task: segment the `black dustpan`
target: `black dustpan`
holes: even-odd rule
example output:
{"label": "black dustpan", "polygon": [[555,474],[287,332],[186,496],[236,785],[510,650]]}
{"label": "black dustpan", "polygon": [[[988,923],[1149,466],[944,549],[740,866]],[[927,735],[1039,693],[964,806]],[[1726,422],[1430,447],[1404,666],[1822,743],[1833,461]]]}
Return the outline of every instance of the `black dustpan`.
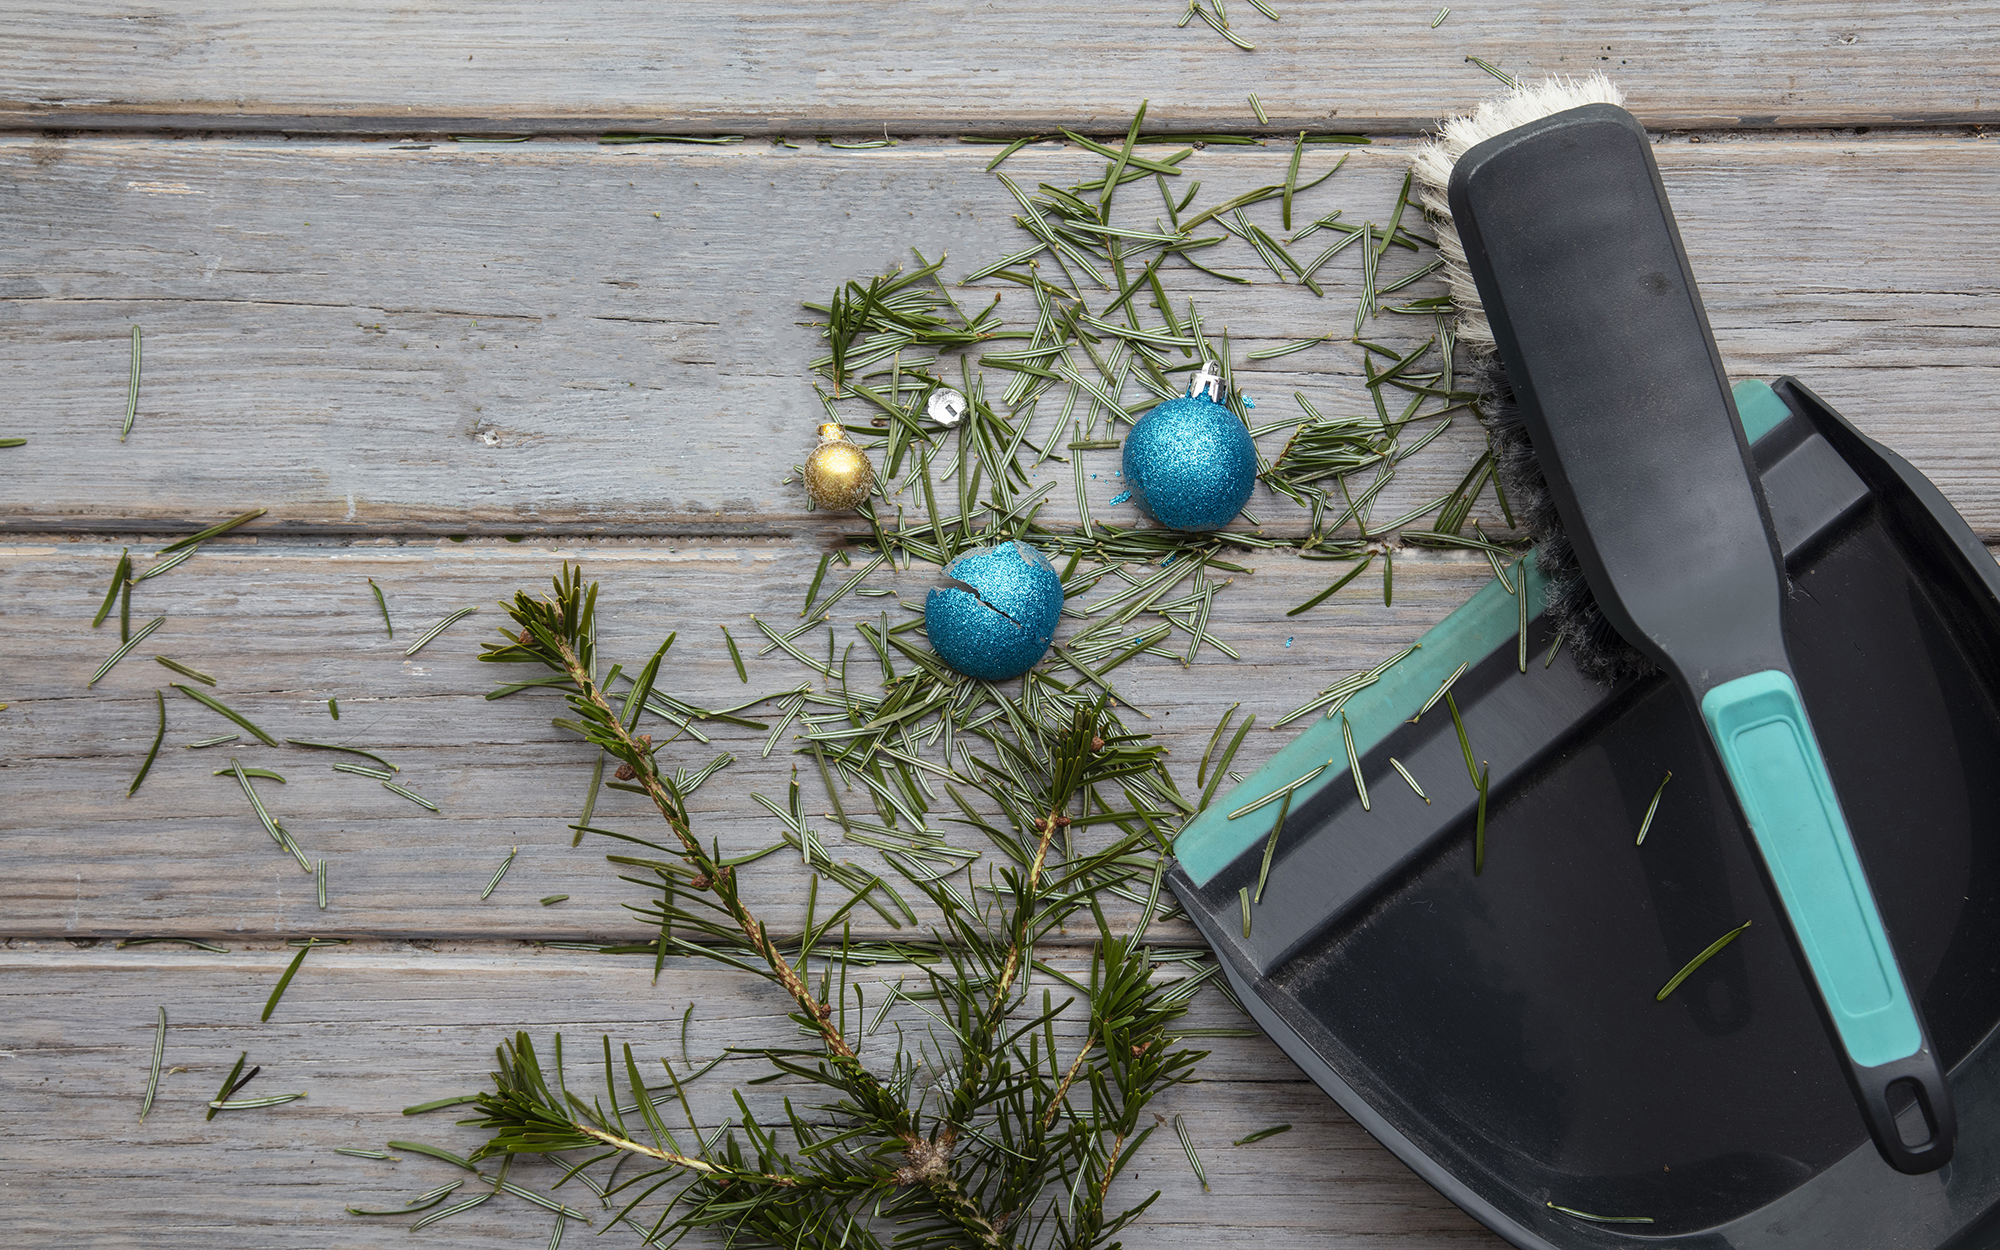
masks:
{"label": "black dustpan", "polygon": [[[1171,882],[1259,1023],[1332,1097],[1430,1183],[1518,1247],[1884,1247],[1976,1246],[2000,1230],[2000,1003],[2000,569],[1933,485],[1790,379],[1739,385],[1736,395],[1793,583],[1783,622],[1796,673],[1904,974],[1923,1011],[1958,1108],[1958,1154],[1944,1169],[1916,1177],[1891,1170],[1870,1142],[1696,718],[1660,677],[1601,686],[1550,649],[1533,561],[1518,566],[1526,605],[1494,581],[1328,719],[1321,719],[1179,836]],[[1452,691],[1474,754],[1491,767],[1484,872],[1472,872],[1476,793],[1447,707],[1410,719],[1463,662]],[[1254,891],[1281,800],[1243,810],[1327,764],[1293,795],[1246,937],[1241,890]],[[1752,926],[1661,1002],[1655,993],[1693,954],[1747,919]],[[1346,763],[1342,719],[1353,733],[1372,810],[1364,811]],[[1673,772],[1641,848],[1633,840],[1666,772]],[[1427,804],[1390,764],[1393,756],[1425,790]]]}

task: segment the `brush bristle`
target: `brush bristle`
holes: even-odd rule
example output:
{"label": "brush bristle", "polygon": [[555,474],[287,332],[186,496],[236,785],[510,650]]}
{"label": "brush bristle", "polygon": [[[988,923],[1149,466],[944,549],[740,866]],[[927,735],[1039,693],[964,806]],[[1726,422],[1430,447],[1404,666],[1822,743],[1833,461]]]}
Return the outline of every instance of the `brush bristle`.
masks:
{"label": "brush bristle", "polygon": [[1546,579],[1546,614],[1578,668],[1598,680],[1614,682],[1651,673],[1655,666],[1617,633],[1598,606],[1578,563],[1516,405],[1450,213],[1446,192],[1455,162],[1473,145],[1542,117],[1591,103],[1623,104],[1621,92],[1600,73],[1580,80],[1556,79],[1517,88],[1505,97],[1480,104],[1471,114],[1450,118],[1420,151],[1413,166],[1419,202],[1438,225],[1437,236],[1458,318],[1458,338],[1472,352],[1471,384],[1482,396],[1476,408],[1489,436],[1497,478],[1517,519],[1537,543],[1537,562]]}
{"label": "brush bristle", "polygon": [[1446,190],[1457,159],[1476,144],[1543,117],[1592,103],[1624,104],[1621,91],[1600,72],[1581,79],[1551,78],[1538,84],[1518,86],[1506,96],[1479,104],[1472,113],[1445,119],[1436,136],[1421,148],[1413,164],[1419,204],[1442,228],[1438,244],[1445,260],[1451,296],[1459,311],[1458,339],[1481,357],[1491,357],[1496,346],[1451,216]]}
{"label": "brush bristle", "polygon": [[1497,479],[1518,522],[1536,540],[1536,560],[1545,580],[1545,614],[1577,666],[1588,675],[1607,684],[1648,675],[1657,667],[1622,637],[1605,617],[1584,577],[1503,371],[1496,357],[1474,357],[1469,380],[1481,394],[1477,412],[1488,433]]}

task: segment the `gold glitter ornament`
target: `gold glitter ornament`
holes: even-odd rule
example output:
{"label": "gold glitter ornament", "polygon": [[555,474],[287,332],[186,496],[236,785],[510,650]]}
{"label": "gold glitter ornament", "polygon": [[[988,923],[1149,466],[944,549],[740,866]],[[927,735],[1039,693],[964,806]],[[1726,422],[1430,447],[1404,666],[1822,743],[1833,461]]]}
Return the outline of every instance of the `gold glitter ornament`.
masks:
{"label": "gold glitter ornament", "polygon": [[837,511],[848,511],[857,508],[874,489],[875,477],[872,465],[864,452],[846,437],[843,427],[837,423],[824,423],[819,428],[821,441],[804,462],[804,483],[809,499],[816,508]]}

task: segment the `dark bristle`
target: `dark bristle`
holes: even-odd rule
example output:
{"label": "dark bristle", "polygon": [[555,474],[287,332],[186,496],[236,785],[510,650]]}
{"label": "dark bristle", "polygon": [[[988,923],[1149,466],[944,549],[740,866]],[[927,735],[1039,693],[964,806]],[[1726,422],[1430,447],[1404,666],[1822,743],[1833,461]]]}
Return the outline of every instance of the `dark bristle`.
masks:
{"label": "dark bristle", "polygon": [[1499,480],[1516,517],[1537,544],[1537,563],[1546,580],[1547,619],[1562,635],[1564,649],[1585,674],[1609,684],[1652,674],[1657,666],[1619,635],[1599,607],[1577,561],[1502,368],[1496,362],[1474,363],[1472,380],[1482,396],[1477,410],[1489,436]]}

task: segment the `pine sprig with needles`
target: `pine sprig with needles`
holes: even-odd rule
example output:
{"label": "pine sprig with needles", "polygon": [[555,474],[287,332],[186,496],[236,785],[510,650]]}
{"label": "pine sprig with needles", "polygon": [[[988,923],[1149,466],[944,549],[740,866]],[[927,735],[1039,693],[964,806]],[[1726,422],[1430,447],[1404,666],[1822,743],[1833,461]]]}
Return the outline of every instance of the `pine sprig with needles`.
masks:
{"label": "pine sprig with needles", "polygon": [[[725,1225],[737,1241],[772,1245],[1105,1247],[1152,1203],[1114,1209],[1108,1191],[1148,1134],[1147,1105],[1189,1074],[1202,1053],[1177,1046],[1176,1026],[1202,977],[1159,983],[1149,950],[1111,933],[1094,895],[1148,869],[1163,840],[1151,811],[1132,805],[1133,786],[1171,791],[1159,746],[1124,730],[1102,696],[1084,688],[1015,702],[987,683],[927,671],[905,684],[977,703],[999,699],[998,714],[941,770],[966,825],[986,835],[1005,861],[980,883],[968,869],[942,874],[884,856],[936,917],[929,934],[866,950],[853,939],[851,915],[886,881],[816,872],[803,928],[778,935],[744,901],[734,860],[693,833],[680,786],[659,761],[660,747],[636,730],[673,639],[656,650],[621,696],[597,675],[595,586],[567,567],[544,599],[519,593],[506,606],[515,628],[481,658],[547,668],[570,713],[557,721],[622,764],[619,788],[646,796],[669,832],[664,840],[596,829],[651,854],[613,856],[618,865],[645,870],[652,900],[634,911],[658,931],[658,952],[709,961],[759,977],[786,994],[802,1044],[734,1049],[822,1100],[807,1112],[789,1100],[760,1116],[739,1089],[733,1126],[704,1133],[670,1064],[666,1081],[690,1122],[678,1132],[667,1124],[633,1052],[603,1043],[603,1097],[587,1101],[568,1086],[558,1037],[549,1068],[525,1033],[500,1047],[492,1092],[479,1095],[480,1157],[566,1153],[572,1174],[623,1159],[638,1166],[607,1189],[646,1236]],[[851,969],[886,957],[904,960],[925,988],[900,996],[929,1018],[924,1042],[897,1045],[887,1059],[863,1058],[866,1002]],[[1088,908],[1101,934],[1085,981],[1040,966],[1035,945]],[[810,848],[795,785],[789,806],[767,805]],[[1074,831],[1099,824],[1118,831],[1105,845],[1079,849]],[[817,915],[820,878],[848,890],[846,901]],[[1037,968],[1067,983],[1073,996],[1028,988]],[[1057,1026],[1084,1036],[1074,1054],[1060,1054]]]}

